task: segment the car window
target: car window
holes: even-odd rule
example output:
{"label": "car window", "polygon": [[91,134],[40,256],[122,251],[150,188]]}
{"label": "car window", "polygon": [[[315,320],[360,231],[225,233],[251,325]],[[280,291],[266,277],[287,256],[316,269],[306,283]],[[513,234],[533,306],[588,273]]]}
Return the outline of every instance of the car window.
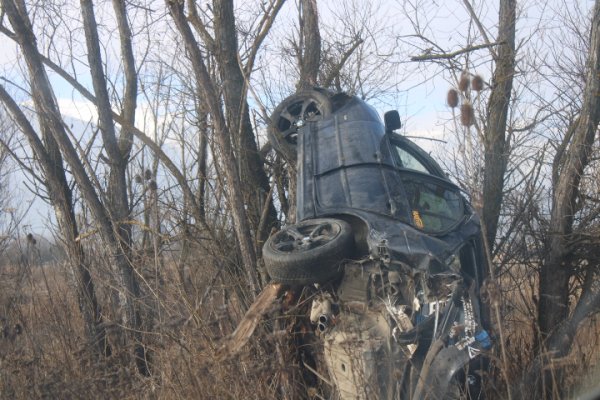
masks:
{"label": "car window", "polygon": [[402,179],[410,208],[413,226],[421,230],[434,233],[444,232],[452,228],[461,221],[465,214],[465,210],[463,200],[460,194],[455,188],[418,176],[420,174],[405,174]]}
{"label": "car window", "polygon": [[395,144],[395,148],[401,163],[401,167],[406,169],[410,169],[425,173],[430,173],[430,172],[423,163],[418,160],[417,158],[401,147]]}
{"label": "car window", "polygon": [[429,162],[424,158],[429,156],[418,154],[418,151],[402,141],[391,141],[392,145],[398,157],[396,161],[399,165],[399,170],[410,210],[410,216],[413,226],[426,232],[435,233],[441,233],[451,229],[462,220],[465,214],[465,208],[464,201],[458,189],[448,182],[442,172],[437,170],[433,161]]}

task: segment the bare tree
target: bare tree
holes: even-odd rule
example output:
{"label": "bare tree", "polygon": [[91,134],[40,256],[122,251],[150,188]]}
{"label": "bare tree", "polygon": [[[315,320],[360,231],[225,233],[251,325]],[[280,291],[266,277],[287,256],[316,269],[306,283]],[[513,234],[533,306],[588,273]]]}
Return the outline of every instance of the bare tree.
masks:
{"label": "bare tree", "polygon": [[[248,92],[248,82],[253,66],[253,59],[251,54],[245,66],[242,62],[237,37],[238,32],[235,18],[233,1],[213,1],[213,21],[214,39],[208,36],[206,28],[199,28],[199,32],[205,32],[203,38],[214,55],[222,84],[226,119],[233,139],[234,149],[237,155],[238,165],[248,207],[248,216],[255,231],[259,227],[263,206],[266,202],[268,209],[267,220],[263,225],[261,231],[256,232],[256,243],[263,243],[266,238],[266,233],[277,224],[275,209],[269,196],[270,188],[269,182],[263,167],[263,161],[259,155],[254,132],[250,118],[250,111],[246,97]],[[284,1],[278,0],[268,3],[264,14],[259,24],[259,31],[250,47],[250,52],[256,52],[282,6]],[[201,24],[200,19],[196,18],[194,26]],[[198,15],[194,9],[191,15]]]}
{"label": "bare tree", "polygon": [[219,147],[224,174],[227,181],[228,196],[232,213],[233,222],[243,261],[244,268],[248,278],[248,282],[252,291],[257,294],[259,283],[256,265],[256,254],[251,238],[247,216],[241,191],[242,186],[238,168],[233,150],[231,132],[220,104],[218,92],[208,73],[203,54],[184,13],[184,6],[183,2],[174,1],[166,3],[185,44],[186,49],[190,54],[191,61],[198,89],[202,96],[207,109],[210,113],[215,127],[215,134]]}
{"label": "bare tree", "polygon": [[[77,284],[80,309],[84,320],[87,337],[95,345],[97,353],[108,355],[111,351],[108,345],[101,312],[96,296],[94,286],[86,259],[81,244],[78,240],[79,232],[76,222],[71,188],[67,181],[64,171],[63,161],[55,140],[50,134],[48,126],[42,125],[43,142],[29,122],[28,118],[0,84],[0,99],[5,107],[28,140],[44,175],[44,183],[48,190],[51,203],[55,210],[71,266],[77,275]],[[9,19],[14,8],[7,8]]]}
{"label": "bare tree", "polygon": [[[27,125],[21,112],[18,123],[31,142],[37,144],[36,152],[40,156],[47,152],[48,163],[44,168],[48,185],[58,185],[50,191],[61,197],[57,214],[62,222],[64,234],[73,246],[74,251],[81,252],[79,245],[70,192],[64,190],[68,186],[64,178],[63,157],[67,163],[86,203],[92,212],[102,238],[112,255],[118,284],[114,287],[120,292],[114,296],[120,306],[122,326],[131,328],[128,335],[124,330],[123,335],[132,336],[136,363],[141,373],[148,374],[147,360],[141,336],[141,321],[135,300],[140,293],[131,258],[131,232],[128,224],[129,214],[125,177],[128,155],[131,148],[131,135],[126,129],[118,139],[116,134],[101,56],[92,2],[82,2],[82,12],[87,41],[89,61],[100,120],[99,125],[110,166],[109,181],[106,199],[97,190],[68,133],[43,64],[43,59],[36,46],[36,40],[25,3],[6,0],[2,5],[14,30],[14,36],[20,47],[28,67],[32,93],[43,138],[43,142],[38,139],[31,127]],[[130,77],[125,88],[125,120],[132,120],[135,112],[135,76],[131,77],[134,65],[126,68]],[[128,28],[126,24],[125,9],[118,1],[115,8],[119,18],[123,44],[125,64],[132,62]],[[82,287],[94,289],[88,276],[83,276],[86,272],[83,261],[79,261]],[[3,102],[11,108],[14,117],[19,115],[19,109],[4,90]],[[84,254],[73,254],[73,260],[81,259]],[[86,294],[89,299],[93,296]]]}
{"label": "bare tree", "polygon": [[[574,37],[589,43],[584,46],[570,47],[560,40],[556,53],[556,64],[545,70],[536,65],[529,70],[519,69],[526,76],[516,90],[513,84],[517,69],[517,52],[526,50],[515,46],[516,3],[512,1],[499,1],[499,36],[491,42],[471,3],[464,1],[465,7],[484,42],[480,45],[468,43],[464,48],[453,52],[445,51],[433,42],[433,50],[412,59],[416,61],[430,61],[461,72],[462,64],[454,64],[457,57],[466,57],[466,62],[474,62],[467,56],[488,47],[495,67],[486,109],[475,123],[474,129],[480,129],[484,152],[482,220],[490,247],[495,244],[496,272],[509,273],[512,262],[518,267],[527,266],[538,271],[539,283],[535,297],[538,308],[529,313],[537,318],[540,337],[533,362],[524,378],[525,382],[538,384],[520,388],[527,393],[538,390],[536,395],[545,397],[562,393],[561,366],[548,367],[553,359],[566,356],[571,350],[575,334],[585,319],[600,311],[595,264],[596,256],[588,248],[594,241],[584,231],[596,225],[597,211],[593,198],[587,194],[589,178],[596,173],[592,155],[599,122],[598,87],[598,48],[599,6],[597,1],[592,12],[589,39],[578,24]],[[556,90],[556,96],[544,99],[536,93],[532,82],[538,79]],[[563,133],[557,137],[538,133],[542,131],[554,130]],[[546,176],[545,164],[550,154],[552,169]],[[586,57],[585,68],[579,68],[576,61]],[[539,147],[538,151],[522,150],[533,144]],[[545,197],[542,189],[547,184],[551,195]],[[527,104],[527,111],[519,110],[519,103]],[[570,10],[563,10],[565,19],[574,18],[567,14]],[[463,91],[461,78],[457,78],[459,90]],[[573,51],[572,61],[564,56]],[[546,202],[552,205],[546,212]]]}
{"label": "bare tree", "polygon": [[[499,0],[498,33],[493,43],[488,37],[487,30],[480,20],[470,1],[464,0],[463,4],[484,43],[477,45],[468,42],[462,50],[452,52],[446,50],[423,33],[419,24],[414,24],[416,30],[415,35],[422,40],[427,50],[421,55],[411,58],[417,62],[426,62],[441,63],[456,74],[457,70],[461,76],[456,78],[458,89],[465,95],[465,101],[470,102],[471,98],[468,92],[470,88],[469,53],[488,48],[493,62],[493,75],[487,105],[484,111],[485,115],[481,119],[483,126],[474,128],[481,130],[484,161],[483,172],[484,176],[481,197],[482,222],[486,232],[486,237],[490,250],[494,247],[505,185],[505,176],[510,154],[510,136],[507,122],[515,72],[516,49],[515,44],[516,12],[516,0]],[[465,67],[458,61],[462,56],[465,60]],[[477,199],[478,193],[471,193]]]}
{"label": "bare tree", "polygon": [[[548,351],[551,358],[559,358],[568,354],[579,326],[590,315],[600,311],[600,291],[597,268],[592,264],[584,266],[582,291],[572,312],[569,309],[570,282],[580,261],[573,255],[573,247],[576,242],[575,219],[579,208],[581,185],[587,168],[591,161],[592,149],[597,136],[600,119],[600,100],[598,96],[600,89],[600,2],[596,1],[592,12],[589,39],[589,50],[585,67],[585,85],[579,112],[569,125],[553,163],[553,177],[552,207],[549,223],[549,230],[545,245],[545,254],[540,272],[538,321],[544,344],[544,350]],[[546,390],[553,390],[552,384],[560,384],[546,374]],[[539,373],[539,365],[534,369]],[[587,225],[578,229],[587,229]]]}

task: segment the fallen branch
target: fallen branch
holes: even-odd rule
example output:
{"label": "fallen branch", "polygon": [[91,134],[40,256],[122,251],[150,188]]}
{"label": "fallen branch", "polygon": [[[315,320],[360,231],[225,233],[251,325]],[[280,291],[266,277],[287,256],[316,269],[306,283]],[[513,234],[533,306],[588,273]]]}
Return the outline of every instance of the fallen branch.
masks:
{"label": "fallen branch", "polygon": [[228,337],[217,351],[217,359],[222,360],[232,356],[239,352],[244,345],[248,342],[262,318],[271,308],[277,299],[284,291],[286,286],[280,283],[270,283],[265,287],[257,297],[244,316],[233,333]]}

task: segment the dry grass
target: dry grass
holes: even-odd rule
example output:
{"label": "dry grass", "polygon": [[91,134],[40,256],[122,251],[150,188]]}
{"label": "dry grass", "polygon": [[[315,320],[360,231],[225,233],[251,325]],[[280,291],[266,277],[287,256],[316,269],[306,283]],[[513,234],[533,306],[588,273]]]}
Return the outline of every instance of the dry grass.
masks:
{"label": "dry grass", "polygon": [[[70,274],[63,265],[23,265],[1,268],[0,273],[0,315],[5,332],[0,339],[0,398],[13,399],[47,398],[76,399],[102,398],[197,399],[265,399],[328,398],[326,385],[307,378],[300,369],[300,354],[291,350],[295,337],[290,331],[301,332],[302,328],[293,330],[274,314],[264,323],[248,346],[238,356],[222,361],[217,360],[216,351],[222,339],[232,332],[243,313],[242,300],[232,275],[206,263],[194,269],[188,290],[184,291],[178,273],[171,263],[161,271],[161,283],[155,292],[160,304],[160,311],[152,328],[145,336],[152,355],[152,377],[141,377],[126,361],[129,355],[124,350],[107,358],[94,358],[88,352]],[[517,382],[534,354],[535,338],[534,301],[535,277],[527,268],[515,267],[501,278],[502,300],[501,312],[509,366],[504,366],[497,358],[495,365],[506,370],[510,382]],[[580,330],[570,355],[560,362],[566,372],[564,379],[568,394],[580,393],[596,386],[596,375],[588,374],[598,362],[600,333],[596,320],[592,320]],[[488,398],[506,398],[507,392],[504,374],[497,370],[488,382]],[[106,294],[101,293],[101,301],[106,302]],[[22,328],[19,335],[15,329],[18,324]],[[518,393],[512,393],[514,398],[520,398]],[[110,321],[107,326],[112,333]]]}
{"label": "dry grass", "polygon": [[[129,352],[123,351],[106,358],[94,358],[88,350],[70,274],[62,265],[31,266],[21,265],[1,269],[0,314],[3,329],[11,334],[0,336],[0,398],[13,399],[48,398],[75,399],[103,398],[200,399],[260,399],[299,398],[294,392],[307,393],[295,356],[291,352],[287,335],[267,335],[261,332],[244,350],[241,355],[223,361],[217,360],[216,351],[223,339],[232,332],[243,314],[242,302],[232,276],[225,272],[219,274],[211,265],[199,265],[190,288],[185,292],[172,265],[161,271],[161,285],[153,290],[160,304],[151,332],[146,332],[145,340],[151,353],[152,377],[141,377],[127,361]],[[113,341],[110,314],[107,310],[109,336]],[[18,324],[22,332],[18,335],[13,328]],[[261,323],[273,325],[273,319]],[[101,295],[101,301],[106,302],[106,295]],[[223,278],[213,279],[221,274]]]}
{"label": "dry grass", "polygon": [[[518,265],[514,265],[505,269],[503,275],[497,279],[501,295],[500,304],[501,325],[505,335],[505,346],[507,357],[507,365],[503,364],[499,355],[499,348],[497,348],[498,356],[494,363],[498,370],[495,378],[490,383],[491,398],[507,398],[507,386],[511,386],[511,396],[516,399],[527,398],[516,389],[518,383],[521,383],[537,349],[539,334],[536,317],[536,301],[538,286],[536,267]],[[570,355],[543,367],[552,372],[561,370],[561,377],[552,373],[553,378],[559,380],[564,393],[548,395],[556,399],[571,398],[580,393],[586,393],[598,386],[599,373],[594,370],[600,359],[600,327],[596,318],[592,318],[578,330]]]}

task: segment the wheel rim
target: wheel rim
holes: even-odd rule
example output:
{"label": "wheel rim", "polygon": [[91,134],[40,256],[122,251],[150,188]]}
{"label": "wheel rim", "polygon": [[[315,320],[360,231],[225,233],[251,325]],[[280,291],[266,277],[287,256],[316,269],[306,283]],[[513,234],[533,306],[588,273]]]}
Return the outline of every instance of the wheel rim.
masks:
{"label": "wheel rim", "polygon": [[323,246],[332,241],[339,235],[341,228],[338,224],[326,222],[321,223],[298,225],[292,225],[284,228],[277,235],[272,242],[272,246],[275,250],[286,253],[292,253],[305,251]]}
{"label": "wheel rim", "polygon": [[327,107],[321,101],[310,96],[306,95],[300,97],[285,107],[273,118],[275,129],[284,141],[291,145],[297,145],[298,129],[310,122],[322,120],[327,115]]}

